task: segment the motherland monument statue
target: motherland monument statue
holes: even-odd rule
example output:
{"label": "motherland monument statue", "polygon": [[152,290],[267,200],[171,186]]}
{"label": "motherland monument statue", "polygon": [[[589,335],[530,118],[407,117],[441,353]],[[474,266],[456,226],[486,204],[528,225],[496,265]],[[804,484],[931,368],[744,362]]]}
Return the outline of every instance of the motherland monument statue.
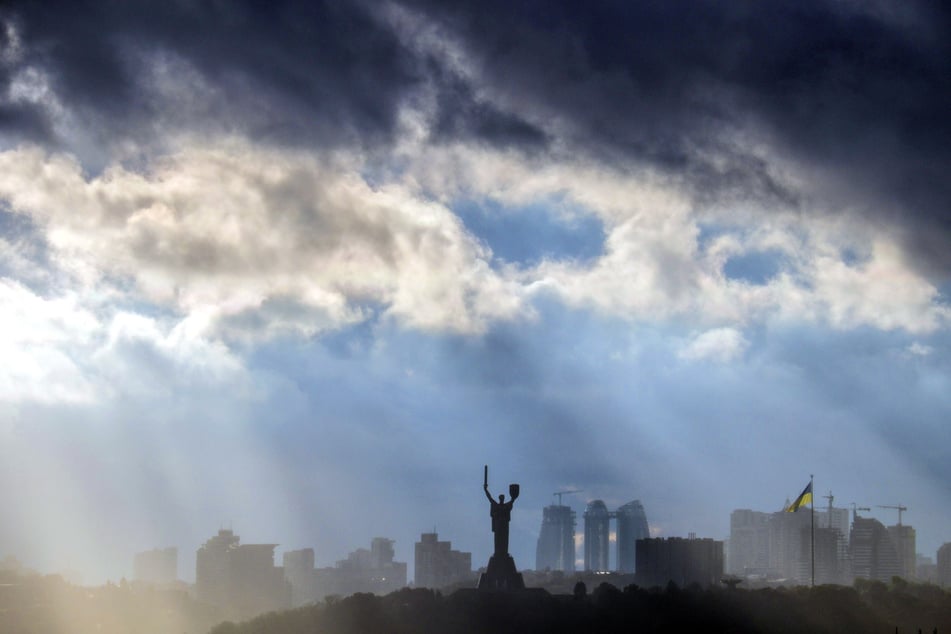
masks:
{"label": "motherland monument statue", "polygon": [[481,575],[478,586],[479,590],[488,591],[494,591],[519,590],[524,589],[524,582],[521,574],[517,572],[514,560],[508,552],[509,538],[509,526],[513,504],[518,497],[520,492],[519,484],[509,484],[510,501],[506,502],[504,494],[500,494],[497,501],[493,499],[488,487],[488,465],[484,469],[484,492],[490,504],[491,525],[494,536],[494,551],[490,559],[485,573]]}

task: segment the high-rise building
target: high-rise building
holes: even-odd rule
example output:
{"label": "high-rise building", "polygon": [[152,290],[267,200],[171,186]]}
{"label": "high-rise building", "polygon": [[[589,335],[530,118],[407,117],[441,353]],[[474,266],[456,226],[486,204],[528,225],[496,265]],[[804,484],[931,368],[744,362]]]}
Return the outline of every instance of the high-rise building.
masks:
{"label": "high-rise building", "polygon": [[209,539],[197,550],[196,563],[196,594],[198,599],[221,608],[231,617],[247,618],[266,611],[282,609],[290,606],[290,588],[284,578],[283,568],[274,566],[274,550],[277,544],[240,544],[240,538],[230,530],[219,530],[218,535]]}
{"label": "high-rise building", "polygon": [[588,504],[584,513],[584,563],[586,571],[609,571],[610,514],[603,500],[597,499]]}
{"label": "high-rise building", "polygon": [[768,575],[800,584],[809,584],[815,574],[815,583],[849,583],[851,579],[847,536],[848,524],[848,509],[830,508],[826,510],[803,509],[797,512],[777,512],[769,515]]}
{"label": "high-rise building", "polygon": [[849,510],[846,508],[836,508],[832,506],[816,511],[816,527],[832,528],[838,531],[845,537],[847,543],[850,527]]}
{"label": "high-rise building", "polygon": [[437,532],[421,534],[420,541],[415,544],[415,586],[420,587],[427,587],[437,589],[456,583],[473,580],[473,576],[470,552],[462,552],[451,549],[451,541],[439,541]]}
{"label": "high-rise building", "polygon": [[940,586],[951,586],[951,542],[942,545],[937,552],[937,580]]}
{"label": "high-rise building", "polygon": [[315,573],[318,599],[334,594],[344,596],[359,592],[370,592],[376,594],[387,594],[407,585],[407,563],[394,561],[393,540],[377,537],[372,540],[370,549],[358,549],[350,553],[345,560],[338,561],[334,568],[318,568]]}
{"label": "high-rise building", "polygon": [[196,584],[195,589],[198,600],[217,606],[225,606],[229,600],[229,588],[231,576],[231,563],[230,550],[238,545],[240,538],[234,535],[233,530],[223,529],[218,531],[217,535],[206,541],[198,550],[196,556]]}
{"label": "high-rise building", "polygon": [[274,550],[278,544],[240,544],[231,550],[231,569],[230,606],[233,614],[241,618],[249,618],[265,612],[289,608],[291,604],[291,589],[284,577],[283,568],[274,565]]}
{"label": "high-rise building", "polygon": [[849,548],[850,522],[849,510],[844,508],[832,508],[830,503],[830,508],[822,514],[817,514],[817,523],[824,514],[827,518],[823,525],[833,529],[837,532],[837,561],[836,566],[842,579],[841,583],[851,584],[852,578]]}
{"label": "high-rise building", "polygon": [[920,553],[916,553],[916,577],[918,581],[934,584],[938,582],[937,571],[937,566],[932,558]]}
{"label": "high-rise building", "polygon": [[371,546],[370,550],[371,556],[371,567],[378,569],[382,569],[388,564],[393,562],[395,555],[395,551],[393,546],[394,540],[382,537],[376,537],[371,540]]}
{"label": "high-rise building", "polygon": [[637,556],[637,571],[635,577],[637,583],[645,587],[664,586],[672,582],[683,588],[696,582],[702,586],[718,585],[723,575],[723,542],[707,538],[647,538],[636,541]]}
{"label": "high-rise building", "polygon": [[617,521],[617,570],[621,572],[634,573],[636,568],[636,542],[640,539],[645,539],[650,537],[648,522],[644,508],[640,500],[634,500],[620,507],[615,514]]}
{"label": "high-rise building", "polygon": [[855,517],[850,534],[850,550],[852,558],[852,572],[855,578],[871,579],[889,582],[893,576],[900,576],[902,571],[898,554],[894,544],[887,530],[879,521],[872,518]]}
{"label": "high-rise building", "polygon": [[312,548],[284,552],[282,560],[285,578],[291,586],[291,607],[300,607],[316,600],[315,571],[315,554]]}
{"label": "high-rise building", "polygon": [[133,565],[133,579],[137,581],[156,584],[171,584],[177,581],[177,574],[178,552],[176,547],[160,549],[155,549],[135,554]]}
{"label": "high-rise building", "polygon": [[917,562],[916,551],[916,530],[911,526],[899,524],[887,527],[888,533],[895,547],[898,558],[901,571],[900,575],[907,580],[911,580],[916,578],[916,566]]}
{"label": "high-rise building", "polygon": [[810,583],[813,577],[813,560],[815,564],[815,583],[850,583],[849,542],[849,509],[835,508],[830,504],[826,509],[814,511],[808,507],[795,512],[781,512],[766,513],[741,508],[732,512],[727,567],[728,573],[744,576],[751,575],[768,577],[774,580],[802,584]]}
{"label": "high-rise building", "polygon": [[769,575],[775,578],[784,579],[800,584],[808,584],[811,579],[811,538],[812,518],[808,509],[797,512],[776,512],[771,514],[769,522]]}
{"label": "high-rise building", "polygon": [[543,517],[536,552],[536,570],[558,570],[566,572],[575,572],[575,535],[576,517],[575,513],[570,507],[561,505],[551,505],[543,509]]}
{"label": "high-rise building", "polygon": [[849,534],[850,526],[848,509],[832,507],[831,492],[829,506],[815,512],[815,559],[815,583],[820,584],[851,584],[852,579],[849,552]]}
{"label": "high-rise building", "polygon": [[815,563],[815,583],[820,585],[825,584],[851,584],[851,571],[847,554],[841,550],[842,535],[837,528],[825,526],[817,526],[814,533]]}
{"label": "high-rise building", "polygon": [[748,509],[738,509],[731,512],[730,523],[729,555],[726,567],[728,572],[735,575],[766,575],[769,568],[770,542],[770,533],[769,522],[771,517],[770,513],[753,511]]}

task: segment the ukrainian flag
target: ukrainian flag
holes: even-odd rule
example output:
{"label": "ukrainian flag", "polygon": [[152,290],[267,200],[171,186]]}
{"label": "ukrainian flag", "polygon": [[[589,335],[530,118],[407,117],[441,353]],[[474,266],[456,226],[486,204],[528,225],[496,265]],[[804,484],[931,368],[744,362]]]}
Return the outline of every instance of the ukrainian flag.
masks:
{"label": "ukrainian flag", "polygon": [[812,502],[813,496],[813,485],[811,481],[810,482],[796,499],[796,500],[789,505],[785,510],[787,512],[796,512],[800,508]]}

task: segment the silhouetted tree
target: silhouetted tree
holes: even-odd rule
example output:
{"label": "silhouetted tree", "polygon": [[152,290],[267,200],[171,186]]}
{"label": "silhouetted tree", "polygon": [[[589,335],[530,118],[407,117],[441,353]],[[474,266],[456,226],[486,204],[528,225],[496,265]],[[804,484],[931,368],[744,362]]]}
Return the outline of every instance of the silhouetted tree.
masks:
{"label": "silhouetted tree", "polygon": [[578,581],[575,585],[573,591],[573,595],[576,600],[582,600],[586,598],[587,592],[587,587],[583,581]]}

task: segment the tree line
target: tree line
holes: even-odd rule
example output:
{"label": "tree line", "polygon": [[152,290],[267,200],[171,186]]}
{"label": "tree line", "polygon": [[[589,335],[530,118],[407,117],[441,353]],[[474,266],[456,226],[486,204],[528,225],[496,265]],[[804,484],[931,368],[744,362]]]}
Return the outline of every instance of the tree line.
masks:
{"label": "tree line", "polygon": [[225,622],[213,628],[210,634],[362,634],[366,633],[415,634],[551,633],[616,632],[663,633],[694,632],[813,634],[856,632],[951,634],[951,594],[934,585],[910,583],[895,577],[892,583],[858,580],[855,585],[757,589],[752,590],[694,586],[682,589],[671,583],[665,588],[643,588],[633,585],[620,589],[604,582],[589,593],[582,587],[573,595],[552,595],[542,590],[508,594],[488,594],[466,589],[446,595],[427,589],[404,589],[382,597],[359,593],[343,599],[333,597],[317,605],[264,615],[240,624]]}

